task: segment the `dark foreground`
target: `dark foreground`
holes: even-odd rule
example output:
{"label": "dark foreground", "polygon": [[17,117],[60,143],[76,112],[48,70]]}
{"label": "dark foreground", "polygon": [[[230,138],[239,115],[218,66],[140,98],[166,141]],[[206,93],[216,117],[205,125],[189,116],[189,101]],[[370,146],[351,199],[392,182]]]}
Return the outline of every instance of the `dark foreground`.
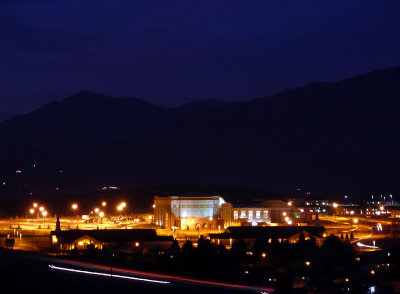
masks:
{"label": "dark foreground", "polygon": [[177,280],[165,277],[146,275],[138,273],[126,272],[122,270],[113,269],[111,278],[111,269],[98,267],[88,264],[71,263],[61,262],[55,258],[47,257],[24,252],[12,251],[0,249],[0,279],[2,289],[10,289],[10,293],[87,293],[113,293],[117,292],[124,293],[206,293],[268,293],[268,291],[253,289],[230,287],[222,285],[203,284],[192,281]]}

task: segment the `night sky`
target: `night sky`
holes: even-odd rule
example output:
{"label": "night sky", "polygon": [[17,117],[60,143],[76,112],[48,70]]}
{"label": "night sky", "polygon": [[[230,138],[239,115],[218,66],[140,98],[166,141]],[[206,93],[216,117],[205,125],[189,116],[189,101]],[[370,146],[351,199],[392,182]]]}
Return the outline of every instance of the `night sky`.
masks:
{"label": "night sky", "polygon": [[138,97],[159,105],[173,106],[201,99],[218,98],[230,101],[247,100],[315,81],[334,81],[377,69],[400,65],[400,1],[369,1],[365,0],[339,1],[228,0],[177,1],[65,0],[0,0],[0,121],[17,114],[28,112],[50,101],[61,99],[81,90],[89,90],[111,95]]}

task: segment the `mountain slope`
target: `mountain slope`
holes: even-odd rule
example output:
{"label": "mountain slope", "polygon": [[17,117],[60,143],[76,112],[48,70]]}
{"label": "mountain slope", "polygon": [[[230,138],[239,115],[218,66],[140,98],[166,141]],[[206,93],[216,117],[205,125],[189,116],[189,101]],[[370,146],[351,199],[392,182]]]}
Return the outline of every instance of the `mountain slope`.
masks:
{"label": "mountain slope", "polygon": [[[45,154],[41,153],[41,162],[53,170],[61,166],[66,173],[62,183],[65,187],[101,186],[110,183],[125,186],[151,184],[209,184],[253,186],[289,193],[299,187],[314,191],[322,197],[348,194],[366,196],[372,193],[400,193],[398,165],[400,161],[400,141],[397,128],[400,122],[400,68],[392,68],[363,75],[335,83],[316,83],[247,102],[221,105],[217,107],[195,108],[191,105],[177,109],[168,109],[146,106],[151,109],[151,118],[155,118],[154,113],[159,113],[162,119],[149,122],[144,114],[143,127],[137,132],[125,129],[116,136],[106,137],[101,144],[86,141],[78,137],[73,148],[62,148]],[[100,116],[101,122],[96,126],[104,132],[109,124],[105,118]],[[47,176],[40,184],[57,182],[56,178]],[[54,119],[44,118],[38,120],[43,124],[51,124]],[[84,124],[87,116],[85,112],[80,122]],[[24,156],[23,164],[27,164],[29,156]],[[68,117],[75,115],[78,110],[74,110]],[[88,134],[93,141],[96,136]],[[110,102],[105,98],[104,105]],[[115,109],[104,106],[106,110]],[[143,114],[139,112],[135,118]]]}
{"label": "mountain slope", "polygon": [[[144,136],[139,139],[133,138],[114,146],[115,153],[109,154],[107,169],[117,180],[131,177],[137,181],[176,183],[235,184],[259,186],[279,191],[294,191],[298,186],[317,191],[322,195],[342,195],[347,194],[368,195],[372,193],[393,193],[400,190],[397,178],[399,174],[398,170],[400,142],[397,129],[400,122],[400,67],[364,75],[336,83],[320,84],[290,90],[271,96],[205,113],[201,116]],[[117,155],[124,154],[124,163]]]}

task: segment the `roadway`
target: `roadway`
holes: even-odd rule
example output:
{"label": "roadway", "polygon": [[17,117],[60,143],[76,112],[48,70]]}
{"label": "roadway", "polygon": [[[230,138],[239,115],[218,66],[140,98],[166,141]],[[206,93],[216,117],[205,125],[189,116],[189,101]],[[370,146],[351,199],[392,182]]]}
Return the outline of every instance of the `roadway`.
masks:
{"label": "roadway", "polygon": [[[202,293],[206,292],[210,294],[215,293],[273,293],[274,289],[262,287],[248,286],[194,279],[178,276],[161,274],[120,268],[91,263],[69,260],[65,260],[52,256],[16,251],[9,251],[4,249],[0,251],[0,269],[8,264],[13,265],[18,265],[21,267],[18,271],[23,279],[31,274],[30,280],[34,280],[35,282],[39,279],[41,283],[50,283],[52,287],[59,287],[63,288],[62,293],[68,293],[67,289],[72,288],[72,293],[87,293],[92,284],[96,285],[103,284],[106,287],[95,293],[109,293],[109,290],[105,291],[105,288],[110,288],[110,284],[114,290],[121,288],[129,292],[142,293]],[[64,286],[58,284],[58,281],[69,281]],[[33,277],[37,275],[39,278]]]}

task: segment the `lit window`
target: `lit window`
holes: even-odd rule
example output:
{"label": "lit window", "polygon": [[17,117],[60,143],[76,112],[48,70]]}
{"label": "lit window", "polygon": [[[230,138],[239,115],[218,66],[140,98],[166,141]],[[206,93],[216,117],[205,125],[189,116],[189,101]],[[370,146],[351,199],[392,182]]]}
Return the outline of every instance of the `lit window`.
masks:
{"label": "lit window", "polygon": [[238,218],[238,211],[234,211],[234,220],[237,220]]}
{"label": "lit window", "polygon": [[256,211],[256,217],[258,220],[261,216],[261,211]]}
{"label": "lit window", "polygon": [[246,211],[241,211],[241,218],[246,218]]}
{"label": "lit window", "polygon": [[249,211],[248,213],[249,215],[249,219],[252,219],[253,217],[253,211]]}
{"label": "lit window", "polygon": [[268,212],[266,209],[263,213],[264,217],[263,215],[264,218],[268,218]]}

